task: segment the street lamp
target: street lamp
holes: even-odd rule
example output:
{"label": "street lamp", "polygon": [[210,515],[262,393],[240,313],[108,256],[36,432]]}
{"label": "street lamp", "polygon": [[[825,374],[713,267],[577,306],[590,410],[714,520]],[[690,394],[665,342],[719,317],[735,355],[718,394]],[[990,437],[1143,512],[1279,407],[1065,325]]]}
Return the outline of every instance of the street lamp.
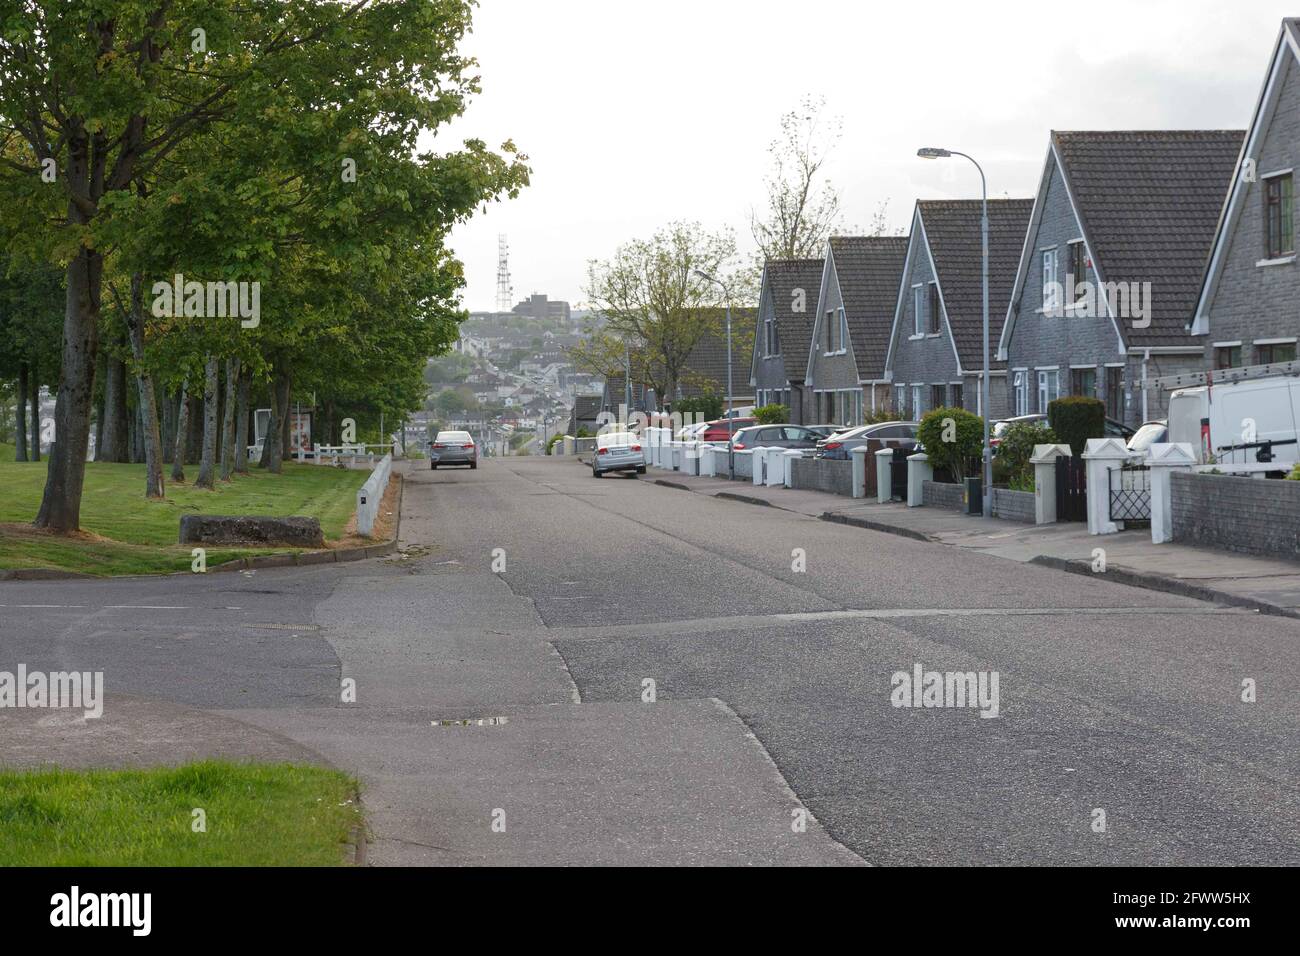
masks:
{"label": "street lamp", "polygon": [[725,284],[713,276],[696,268],[695,275],[705,280],[716,284],[723,290],[726,313],[727,400],[728,442],[728,451],[729,479],[735,479],[733,438],[734,434],[732,367],[731,318],[729,290]]}
{"label": "street lamp", "polygon": [[917,157],[928,159],[946,158],[954,156],[965,158],[973,164],[979,173],[981,181],[982,199],[981,231],[982,247],[982,299],[983,313],[982,378],[980,385],[980,404],[983,426],[982,466],[981,472],[982,498],[982,515],[990,517],[991,485],[990,410],[989,389],[990,383],[989,326],[989,234],[986,179],[982,168],[970,155],[941,148],[928,147],[917,150]]}

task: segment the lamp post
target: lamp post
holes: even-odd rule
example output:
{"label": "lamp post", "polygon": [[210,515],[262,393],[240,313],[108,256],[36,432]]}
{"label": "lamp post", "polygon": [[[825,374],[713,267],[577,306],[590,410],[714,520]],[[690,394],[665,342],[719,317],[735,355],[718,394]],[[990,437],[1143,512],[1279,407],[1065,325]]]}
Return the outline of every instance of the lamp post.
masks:
{"label": "lamp post", "polygon": [[918,157],[928,159],[944,158],[958,156],[966,159],[974,165],[980,175],[982,195],[981,231],[982,249],[982,298],[983,316],[982,375],[980,386],[980,407],[982,414],[983,436],[981,480],[982,490],[982,515],[990,517],[991,485],[990,410],[989,395],[990,380],[989,329],[989,228],[987,200],[987,186],[984,172],[974,158],[966,154],[941,148],[920,148],[917,153]]}
{"label": "lamp post", "polygon": [[717,284],[723,291],[725,304],[726,326],[727,394],[728,448],[728,478],[734,480],[734,426],[733,403],[731,326],[730,295],[726,285],[715,277],[697,268],[694,274],[705,280]]}

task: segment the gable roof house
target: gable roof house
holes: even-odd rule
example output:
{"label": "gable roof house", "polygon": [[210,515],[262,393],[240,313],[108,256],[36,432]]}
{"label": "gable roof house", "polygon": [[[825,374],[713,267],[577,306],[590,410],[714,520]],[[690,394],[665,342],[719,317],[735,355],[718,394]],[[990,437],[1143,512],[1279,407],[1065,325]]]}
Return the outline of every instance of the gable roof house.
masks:
{"label": "gable roof house", "polygon": [[764,262],[749,382],[755,388],[757,405],[780,404],[787,406],[791,423],[814,424],[806,415],[811,413],[811,394],[804,386],[808,355],[824,264],[822,259],[770,259]]}
{"label": "gable roof house", "polygon": [[1146,386],[1151,378],[1199,369],[1203,362],[1203,345],[1189,334],[1188,325],[1220,211],[1243,138],[1241,131],[1172,131],[1053,132],[1000,339],[999,358],[1006,360],[1009,411],[1014,415],[1045,412],[1048,402],[1065,395],[1090,395],[1104,400],[1108,417],[1134,427],[1165,414],[1168,396]]}
{"label": "gable roof house", "polygon": [[1300,326],[1300,266],[1297,262],[1294,171],[1300,164],[1300,18],[1284,19],[1221,214],[1191,321],[1191,333],[1204,349],[1203,368],[1257,366],[1296,361]]}
{"label": "gable roof house", "polygon": [[[980,200],[917,201],[909,245],[899,289],[886,363],[886,374],[894,388],[893,407],[899,418],[918,420],[926,412],[938,407],[962,407],[983,415],[981,392],[984,359],[983,334],[982,204]],[[1029,199],[989,199],[989,311],[992,337],[996,336],[1014,284],[1033,201]],[[995,338],[990,341],[990,413],[994,418],[1006,417],[1005,364],[994,361]]]}
{"label": "gable roof house", "polygon": [[866,414],[888,408],[889,392],[885,372],[885,359],[908,241],[907,237],[833,237],[828,240],[805,375],[805,387],[812,392],[812,407],[804,416],[807,424],[861,424]]}

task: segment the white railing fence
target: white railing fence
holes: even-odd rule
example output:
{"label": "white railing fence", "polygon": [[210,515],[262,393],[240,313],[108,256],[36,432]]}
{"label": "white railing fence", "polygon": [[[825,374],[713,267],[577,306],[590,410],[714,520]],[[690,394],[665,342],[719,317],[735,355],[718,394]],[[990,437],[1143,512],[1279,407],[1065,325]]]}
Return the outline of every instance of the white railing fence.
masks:
{"label": "white railing fence", "polygon": [[357,530],[362,536],[371,537],[381,502],[387,487],[392,471],[392,458],[391,453],[384,456],[376,466],[370,476],[357,493]]}

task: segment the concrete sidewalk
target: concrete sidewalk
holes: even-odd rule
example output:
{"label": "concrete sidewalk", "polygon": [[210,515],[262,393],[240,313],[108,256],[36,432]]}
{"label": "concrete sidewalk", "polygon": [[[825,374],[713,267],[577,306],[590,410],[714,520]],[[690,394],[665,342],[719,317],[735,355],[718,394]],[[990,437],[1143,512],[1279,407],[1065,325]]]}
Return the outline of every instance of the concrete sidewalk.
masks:
{"label": "concrete sidewalk", "polygon": [[850,499],[821,492],[752,485],[749,481],[690,476],[653,468],[648,477],[660,484],[702,494],[773,507],[822,519],[988,553],[1003,558],[1093,575],[1094,549],[1104,550],[1106,574],[1124,583],[1232,605],[1256,608],[1262,612],[1300,618],[1300,564],[1175,543],[1154,545],[1146,528],[1102,536],[1089,535],[1085,524],[1068,522],[1035,526],[997,518],[975,517],[932,507],[910,508],[901,503],[880,504],[872,500]]}

